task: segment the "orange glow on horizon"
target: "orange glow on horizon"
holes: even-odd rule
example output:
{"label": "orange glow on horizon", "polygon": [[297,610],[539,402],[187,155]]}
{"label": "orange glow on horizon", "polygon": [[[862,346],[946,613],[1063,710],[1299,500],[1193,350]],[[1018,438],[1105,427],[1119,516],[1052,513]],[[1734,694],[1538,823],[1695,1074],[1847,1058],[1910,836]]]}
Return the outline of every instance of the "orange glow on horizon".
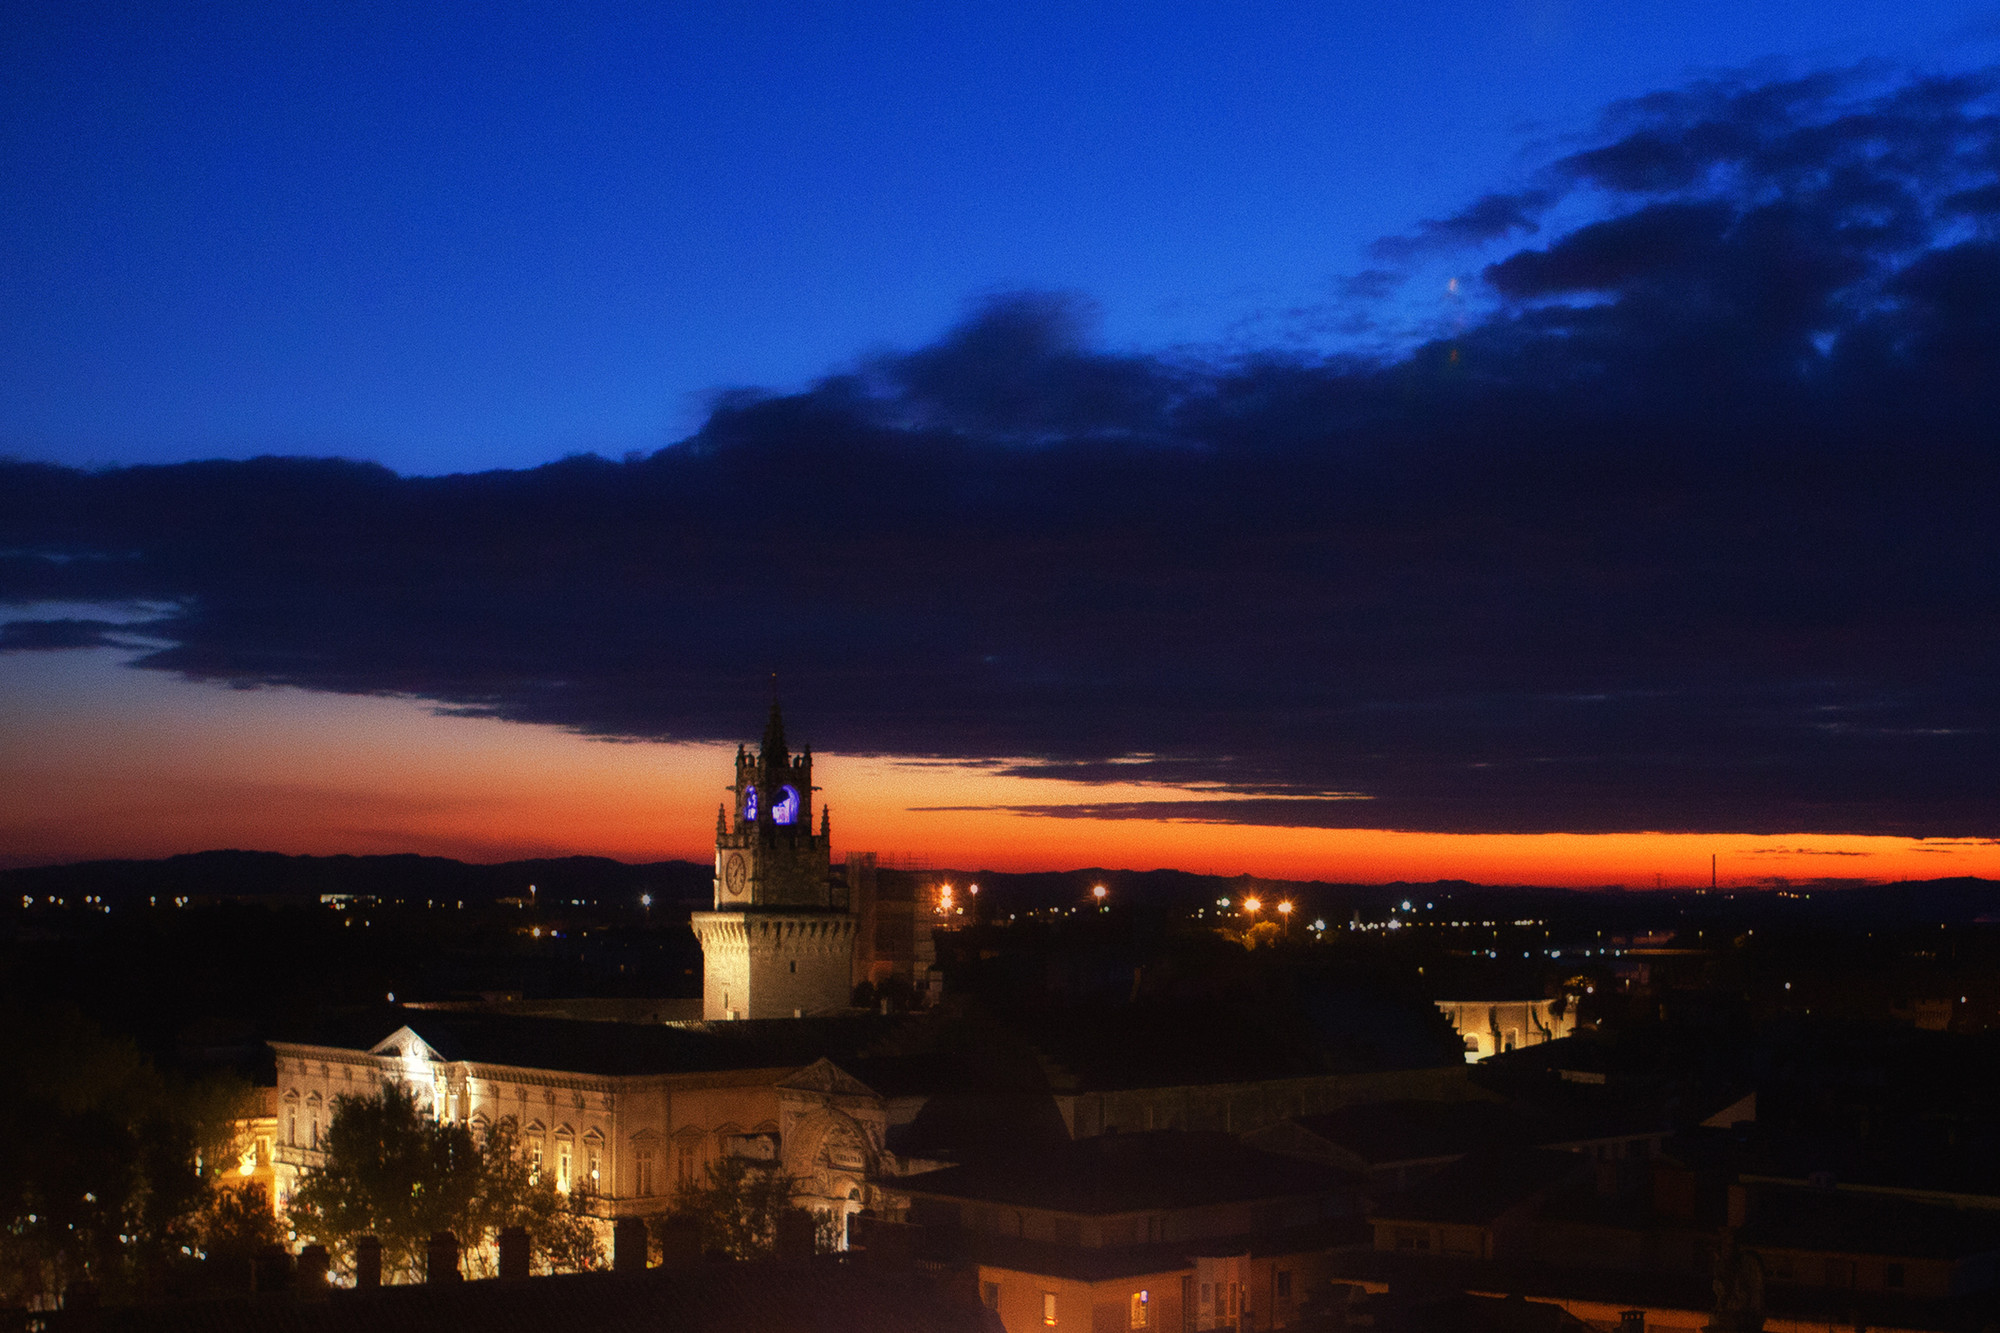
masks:
{"label": "orange glow on horizon", "polygon": [[[119,651],[9,653],[0,668],[0,863],[19,865],[114,857],[150,857],[223,847],[321,854],[415,852],[485,862],[583,853],[625,860],[710,859],[716,809],[732,776],[733,744],[606,743],[552,728],[440,715],[420,700],[311,694],[294,689],[228,690],[123,667]],[[968,870],[1155,869],[1341,882],[1464,880],[1557,885],[1706,886],[1713,853],[1725,886],[1825,878],[1882,880],[1968,874],[2000,878],[2000,840],[1821,835],[1660,834],[1444,834],[1024,815],[996,807],[1212,796],[1131,785],[1100,786],[1003,776],[988,767],[883,757],[817,754],[816,767],[832,817],[836,856],[856,849]]]}

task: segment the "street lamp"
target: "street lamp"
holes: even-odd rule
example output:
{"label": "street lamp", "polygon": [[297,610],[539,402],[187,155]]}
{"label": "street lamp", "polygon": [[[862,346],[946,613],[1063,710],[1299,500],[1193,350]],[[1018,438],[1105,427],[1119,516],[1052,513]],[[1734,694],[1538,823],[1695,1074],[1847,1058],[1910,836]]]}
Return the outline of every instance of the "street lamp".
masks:
{"label": "street lamp", "polygon": [[1255,897],[1248,897],[1243,900],[1242,906],[1245,911],[1253,914],[1261,910],[1262,905],[1261,900]]}
{"label": "street lamp", "polygon": [[1100,910],[1103,910],[1105,901],[1108,895],[1108,890],[1105,885],[1099,884],[1092,888],[1092,894]]}

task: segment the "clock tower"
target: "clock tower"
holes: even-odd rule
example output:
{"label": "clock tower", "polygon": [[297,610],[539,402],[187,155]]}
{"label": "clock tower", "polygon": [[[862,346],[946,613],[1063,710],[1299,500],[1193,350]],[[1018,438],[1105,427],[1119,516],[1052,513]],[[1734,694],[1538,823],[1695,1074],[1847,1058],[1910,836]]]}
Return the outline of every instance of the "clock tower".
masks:
{"label": "clock tower", "polygon": [[813,828],[812,756],[809,747],[794,758],[787,749],[781,712],[774,700],[761,747],[755,756],[739,745],[731,801],[718,809],[713,910],[693,914],[692,925],[704,951],[704,1020],[797,1017],[847,1006],[856,929],[843,889],[837,893],[831,870],[829,813],[822,807],[817,833]]}

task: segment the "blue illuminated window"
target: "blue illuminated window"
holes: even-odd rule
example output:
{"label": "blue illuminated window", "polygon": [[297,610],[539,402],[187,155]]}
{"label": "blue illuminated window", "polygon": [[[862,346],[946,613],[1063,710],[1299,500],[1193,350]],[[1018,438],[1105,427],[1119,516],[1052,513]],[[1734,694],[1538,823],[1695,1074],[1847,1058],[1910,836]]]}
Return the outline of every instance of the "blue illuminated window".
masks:
{"label": "blue illuminated window", "polygon": [[747,791],[745,800],[744,817],[746,821],[755,821],[758,817],[758,795],[756,787],[750,787]]}
{"label": "blue illuminated window", "polygon": [[777,824],[786,825],[793,824],[797,818],[799,809],[799,800],[797,791],[790,785],[781,787],[781,795],[773,807],[772,818]]}

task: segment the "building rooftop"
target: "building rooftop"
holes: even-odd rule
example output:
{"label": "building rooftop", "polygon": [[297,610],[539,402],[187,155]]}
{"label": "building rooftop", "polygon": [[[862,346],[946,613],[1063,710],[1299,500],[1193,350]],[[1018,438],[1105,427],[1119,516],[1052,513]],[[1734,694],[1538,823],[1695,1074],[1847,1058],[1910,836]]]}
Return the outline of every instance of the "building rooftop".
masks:
{"label": "building rooftop", "polygon": [[817,1333],[1002,1333],[997,1319],[966,1295],[954,1294],[920,1275],[857,1264],[817,1263],[795,1267],[760,1263],[712,1265],[623,1276],[599,1273],[438,1285],[387,1286],[367,1293],[339,1289],[316,1301],[283,1294],[72,1312],[49,1320],[52,1333],[274,1333],[440,1333],[476,1329],[481,1333],[754,1333],[809,1329]]}
{"label": "building rooftop", "polygon": [[871,1015],[670,1025],[604,1022],[520,1015],[387,1008],[333,1018],[284,1035],[280,1040],[367,1051],[406,1025],[446,1060],[610,1076],[626,1076],[806,1066],[821,1058],[839,1060],[882,1039],[901,1019]]}
{"label": "building rooftop", "polygon": [[1051,1145],[988,1161],[908,1177],[893,1183],[898,1191],[952,1199],[989,1201],[1070,1213],[1103,1215],[1261,1199],[1350,1193],[1351,1181],[1345,1174],[1320,1165],[1258,1151],[1223,1133],[1155,1131],[1111,1134]]}
{"label": "building rooftop", "polygon": [[1555,1150],[1514,1148],[1481,1151],[1467,1156],[1415,1188],[1378,1206],[1373,1215],[1380,1220],[1466,1224],[1484,1224],[1591,1167],[1589,1161],[1579,1154]]}
{"label": "building rooftop", "polygon": [[1759,1190],[1748,1221],[1739,1232],[1740,1244],[1751,1247],[1907,1258],[1956,1259],[1978,1254],[2000,1252],[2000,1215],[1985,1209],[1964,1209],[1844,1190],[1780,1189]]}
{"label": "building rooftop", "polygon": [[1500,1102],[1393,1101],[1352,1106],[1321,1114],[1295,1117],[1292,1123],[1316,1137],[1359,1158],[1370,1167],[1451,1157],[1506,1144],[1539,1143],[1535,1124]]}

